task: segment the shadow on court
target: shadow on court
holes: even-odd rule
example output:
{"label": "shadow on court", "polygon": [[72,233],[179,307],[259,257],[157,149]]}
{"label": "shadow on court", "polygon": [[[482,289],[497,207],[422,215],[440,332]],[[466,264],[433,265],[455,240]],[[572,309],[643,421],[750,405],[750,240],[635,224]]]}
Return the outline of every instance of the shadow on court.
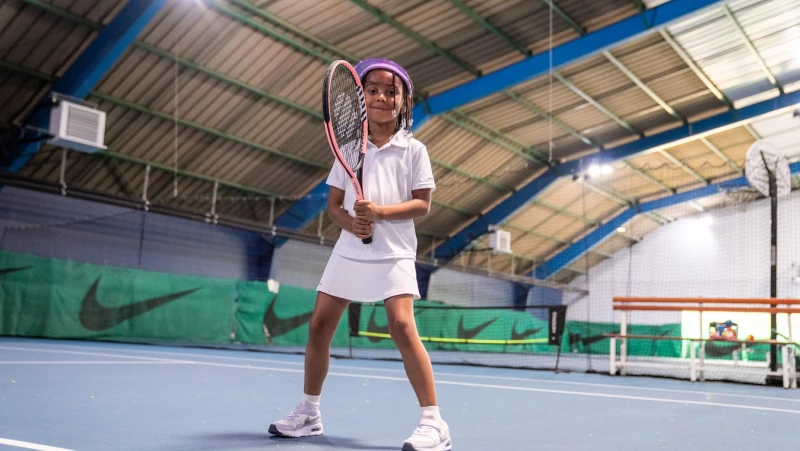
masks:
{"label": "shadow on court", "polygon": [[281,448],[292,449],[302,449],[311,445],[325,449],[345,449],[356,450],[397,451],[400,447],[400,443],[396,446],[377,446],[364,441],[360,441],[347,437],[340,437],[328,435],[309,437],[299,439],[273,436],[267,433],[241,432],[237,433],[202,434],[193,438],[205,444],[194,449],[215,449],[219,450],[230,449],[249,449],[261,446],[279,444]]}

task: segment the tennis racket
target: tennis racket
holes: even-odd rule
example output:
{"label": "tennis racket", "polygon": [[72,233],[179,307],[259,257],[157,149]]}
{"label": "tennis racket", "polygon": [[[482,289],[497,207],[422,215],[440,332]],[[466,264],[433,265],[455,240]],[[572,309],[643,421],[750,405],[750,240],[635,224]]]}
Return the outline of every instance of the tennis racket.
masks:
{"label": "tennis racket", "polygon": [[[362,84],[355,70],[348,62],[341,60],[336,60],[328,67],[323,84],[322,105],[325,128],[330,148],[336,159],[345,170],[352,184],[357,200],[363,200],[362,173],[367,144],[368,134],[367,112]],[[373,241],[371,236],[361,240],[365,244],[369,244]]]}

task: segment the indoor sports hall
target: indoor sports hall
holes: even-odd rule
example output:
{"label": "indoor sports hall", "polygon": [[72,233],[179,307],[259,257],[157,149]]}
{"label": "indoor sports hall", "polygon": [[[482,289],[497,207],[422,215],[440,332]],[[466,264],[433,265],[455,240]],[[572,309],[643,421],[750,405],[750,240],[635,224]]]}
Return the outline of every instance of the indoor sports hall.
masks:
{"label": "indoor sports hall", "polygon": [[[795,451],[800,449],[800,393],[797,389],[800,314],[800,0],[0,0],[0,450],[82,451],[427,450],[689,451],[702,450]],[[334,294],[400,287],[399,277],[413,287],[364,300]],[[406,256],[385,251],[397,229]],[[305,437],[275,427],[288,417]],[[321,398],[313,387],[316,373],[325,377]],[[387,261],[394,272],[376,275]],[[416,365],[422,354],[432,365]]]}

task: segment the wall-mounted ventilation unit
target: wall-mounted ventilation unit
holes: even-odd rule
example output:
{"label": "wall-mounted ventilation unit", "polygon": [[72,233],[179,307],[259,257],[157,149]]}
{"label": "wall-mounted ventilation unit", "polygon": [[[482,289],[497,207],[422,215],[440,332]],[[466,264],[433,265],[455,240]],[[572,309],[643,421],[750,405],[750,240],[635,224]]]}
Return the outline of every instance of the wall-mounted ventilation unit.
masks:
{"label": "wall-mounted ventilation unit", "polygon": [[50,126],[49,131],[54,137],[47,142],[54,145],[88,153],[94,153],[107,149],[104,145],[104,134],[106,118],[106,113],[97,109],[92,108],[63,100],[59,100],[57,105],[51,109]]}
{"label": "wall-mounted ventilation unit", "polygon": [[511,253],[511,236],[510,232],[498,229],[494,229],[489,235],[489,247],[493,252],[498,253],[503,253],[507,254]]}

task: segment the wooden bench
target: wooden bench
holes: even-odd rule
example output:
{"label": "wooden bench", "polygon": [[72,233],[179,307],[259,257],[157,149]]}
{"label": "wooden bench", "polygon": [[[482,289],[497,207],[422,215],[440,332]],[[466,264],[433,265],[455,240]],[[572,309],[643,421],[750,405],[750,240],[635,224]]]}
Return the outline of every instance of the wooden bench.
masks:
{"label": "wooden bench", "polygon": [[[783,364],[774,371],[767,372],[771,376],[778,376],[782,378],[784,388],[797,388],[797,374],[796,351],[798,344],[794,342],[792,337],[791,314],[800,314],[800,309],[792,306],[800,306],[800,300],[795,299],[691,298],[653,298],[613,297],[613,310],[620,311],[620,333],[605,334],[610,340],[610,374],[626,375],[626,368],[633,364],[628,359],[628,339],[689,341],[689,365],[690,381],[704,380],[706,367],[705,346],[700,346],[710,342],[740,344],[744,346],[756,344],[765,344],[775,346],[780,350]],[[703,338],[704,327],[701,320],[698,337],[685,337],[633,334],[628,334],[629,314],[633,311],[659,311],[672,312],[695,311],[702,315],[702,312],[732,312],[782,314],[788,314],[788,336],[786,341],[766,339],[750,340],[712,338]],[[619,361],[616,355],[616,340],[620,340]]]}

